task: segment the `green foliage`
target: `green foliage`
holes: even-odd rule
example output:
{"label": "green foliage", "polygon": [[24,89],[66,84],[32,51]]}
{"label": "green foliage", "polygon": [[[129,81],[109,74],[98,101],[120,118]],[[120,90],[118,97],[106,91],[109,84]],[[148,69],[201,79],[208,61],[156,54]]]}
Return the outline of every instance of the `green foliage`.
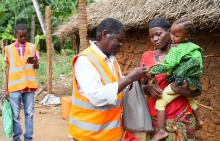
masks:
{"label": "green foliage", "polygon": [[5,63],[4,58],[2,54],[0,54],[0,68],[1,72],[5,70]]}
{"label": "green foliage", "polygon": [[32,5],[32,1],[30,0],[0,0],[1,5],[0,8],[0,33],[4,31],[7,26],[10,25],[13,27],[15,27],[16,23],[20,21],[27,23],[30,23],[31,21],[31,16],[36,13],[35,12]]}
{"label": "green foliage", "polygon": [[[55,81],[59,80],[60,75],[71,75],[72,70],[71,63],[72,59],[74,55],[73,54],[64,56],[66,55],[55,54],[53,57],[53,81]],[[41,53],[39,63],[39,69],[37,71],[37,77],[40,84],[45,84],[47,77],[47,54],[45,53]]]}
{"label": "green foliage", "polygon": [[[0,41],[12,41],[16,39],[12,35],[14,29],[16,24],[21,22],[27,24],[29,31],[31,27],[31,19],[33,15],[36,15],[36,13],[31,0],[0,0]],[[68,17],[73,15],[77,13],[78,0],[41,0],[43,1],[38,1],[40,9],[44,18],[45,6],[50,5],[52,13],[51,21],[52,33],[55,28],[59,25]],[[71,73],[71,60],[74,54],[74,50],[71,50],[72,46],[71,42],[67,41],[64,45],[66,49],[64,50],[66,55],[54,55],[55,62],[53,67],[54,77],[55,81],[59,76],[61,74],[67,74]],[[38,71],[38,78],[40,82],[44,83],[46,78],[46,68],[47,64],[45,55],[44,53],[41,59],[40,57],[40,68]],[[39,49],[39,42],[45,38],[42,34],[42,30],[37,18],[35,18],[35,25],[36,23],[35,29],[36,33],[35,42]],[[2,86],[3,78],[2,80],[3,68],[4,59],[2,62],[2,55],[0,58],[1,63],[0,74],[0,86]],[[53,44],[59,44],[59,39],[53,36]],[[87,0],[87,5],[95,1],[93,0]]]}
{"label": "green foliage", "polygon": [[74,50],[70,49],[66,48],[68,49],[62,49],[61,51],[61,55],[74,56],[75,54]]}
{"label": "green foliage", "polygon": [[12,29],[11,25],[7,25],[7,26],[3,33],[0,33],[0,40],[4,42],[5,41],[14,41],[15,39],[15,37],[11,35]]}
{"label": "green foliage", "polygon": [[[10,36],[16,24],[20,22],[24,23],[28,24],[27,25],[30,32],[31,24],[31,19],[33,15],[36,15],[36,13],[32,3],[32,0],[0,0],[0,34],[5,34],[1,36],[3,37],[7,40],[14,40],[12,36]],[[52,32],[54,31],[56,27],[62,23],[66,18],[73,15],[77,13],[78,1],[79,0],[44,0],[42,1],[38,1],[39,6],[43,16],[44,17],[45,10],[45,6],[49,5],[51,8],[52,13],[51,18],[51,22]],[[36,23],[35,21],[36,27],[35,25],[36,31],[35,35],[41,35],[42,33],[41,27],[39,23],[37,18],[35,18]],[[7,27],[11,27],[12,31],[10,32],[4,33],[7,28]],[[54,44],[59,43],[58,39],[53,37],[53,42]],[[87,5],[95,1],[93,0],[87,0]],[[64,45],[68,47],[66,48],[70,48],[70,44],[68,43]],[[40,39],[36,41],[39,44]],[[42,38],[37,36],[36,38],[40,38]]]}
{"label": "green foliage", "polygon": [[35,45],[37,48],[38,50],[40,47],[40,40],[45,40],[46,39],[45,35],[36,35],[35,38]]}
{"label": "green foliage", "polygon": [[1,53],[0,56],[0,89],[3,89],[4,84],[3,86],[4,78],[4,76],[5,72],[4,74],[5,70],[5,67],[6,65],[3,57]]}

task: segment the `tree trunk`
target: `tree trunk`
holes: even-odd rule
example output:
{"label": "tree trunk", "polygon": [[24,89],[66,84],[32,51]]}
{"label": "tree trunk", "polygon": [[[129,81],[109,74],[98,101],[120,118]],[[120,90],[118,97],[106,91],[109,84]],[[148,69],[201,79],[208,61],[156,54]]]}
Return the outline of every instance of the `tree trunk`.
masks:
{"label": "tree trunk", "polygon": [[79,0],[78,11],[79,27],[80,44],[80,52],[87,48],[88,47],[87,34],[87,19],[86,4],[86,0]]}
{"label": "tree trunk", "polygon": [[39,21],[44,35],[46,35],[45,32],[45,26],[42,14],[39,8],[38,1],[36,0],[32,0],[32,2],[33,4],[38,17],[38,19]]}

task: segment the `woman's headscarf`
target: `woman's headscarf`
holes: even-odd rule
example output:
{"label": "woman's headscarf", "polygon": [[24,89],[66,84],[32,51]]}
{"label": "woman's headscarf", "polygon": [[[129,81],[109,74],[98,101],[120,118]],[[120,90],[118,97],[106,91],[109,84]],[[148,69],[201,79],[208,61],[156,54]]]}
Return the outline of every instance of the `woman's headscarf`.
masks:
{"label": "woman's headscarf", "polygon": [[161,18],[157,18],[153,19],[153,20],[149,22],[149,29],[156,27],[160,27],[165,29],[169,29],[171,26],[171,25],[168,20]]}

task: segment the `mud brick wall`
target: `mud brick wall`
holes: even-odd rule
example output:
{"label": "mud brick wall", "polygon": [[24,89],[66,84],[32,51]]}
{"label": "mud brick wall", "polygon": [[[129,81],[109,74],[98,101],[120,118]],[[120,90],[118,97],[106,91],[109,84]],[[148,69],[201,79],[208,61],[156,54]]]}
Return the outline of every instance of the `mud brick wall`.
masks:
{"label": "mud brick wall", "polygon": [[130,30],[132,31],[127,31],[126,36],[127,41],[126,42],[120,50],[120,51],[116,56],[118,60],[121,65],[121,68],[124,73],[125,73],[131,69],[139,65],[141,57],[144,52],[148,50],[152,50],[153,48],[152,44],[150,43],[148,38],[148,34],[147,30]]}
{"label": "mud brick wall", "polygon": [[[197,37],[193,40],[202,47],[204,51],[204,73],[201,79],[203,90],[202,95],[197,98],[198,102],[204,105],[211,107],[216,110],[210,110],[206,108],[200,106],[200,111],[201,115],[205,122],[204,126],[201,130],[197,130],[196,133],[197,140],[202,141],[220,141],[220,56],[220,36],[212,36],[212,34],[207,35],[207,33],[202,33]],[[132,30],[127,32],[126,37],[127,35],[127,41],[120,51],[117,56],[118,60],[121,65],[122,70],[125,74],[129,70],[139,65],[140,59],[143,53],[148,50],[153,50],[153,47],[148,38],[148,34],[147,30]]]}
{"label": "mud brick wall", "polygon": [[195,42],[196,42],[203,47],[204,52],[204,73],[201,79],[203,91],[201,96],[197,98],[200,103],[211,107],[215,109],[216,111],[200,107],[200,112],[205,122],[205,124],[202,130],[198,131],[197,134],[198,140],[205,141],[220,141],[220,36],[215,37],[210,35],[211,36],[205,36],[202,38],[198,39],[197,38]]}

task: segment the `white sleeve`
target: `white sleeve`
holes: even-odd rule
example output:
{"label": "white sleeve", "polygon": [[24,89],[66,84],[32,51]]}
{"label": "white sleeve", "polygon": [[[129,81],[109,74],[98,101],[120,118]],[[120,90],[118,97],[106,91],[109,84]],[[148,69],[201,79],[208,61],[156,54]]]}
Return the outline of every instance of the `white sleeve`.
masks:
{"label": "white sleeve", "polygon": [[93,105],[97,106],[112,105],[116,105],[117,100],[118,88],[118,82],[110,83],[106,85],[103,85],[101,81],[101,78],[95,67],[93,66],[86,56],[80,56],[77,60],[74,66],[75,74],[77,81],[79,85],[79,90],[81,95],[87,98]]}

